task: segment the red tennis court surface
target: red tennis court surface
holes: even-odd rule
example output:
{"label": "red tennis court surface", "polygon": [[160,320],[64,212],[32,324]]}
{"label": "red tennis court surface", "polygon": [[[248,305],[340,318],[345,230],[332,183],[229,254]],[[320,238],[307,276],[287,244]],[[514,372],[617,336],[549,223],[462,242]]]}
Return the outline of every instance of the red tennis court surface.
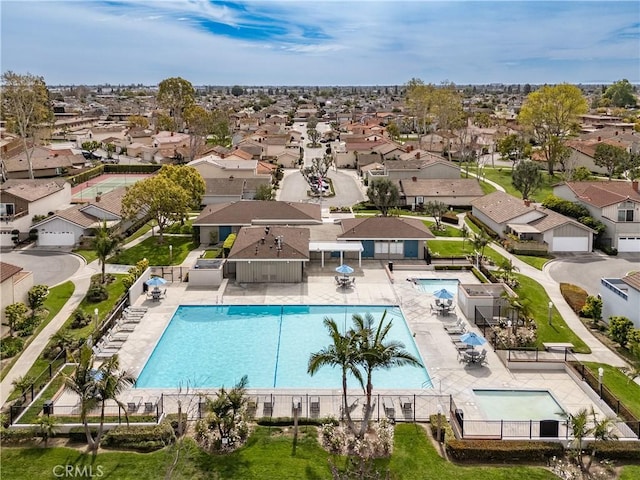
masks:
{"label": "red tennis court surface", "polygon": [[104,194],[122,186],[128,186],[151,176],[147,174],[104,174],[72,187],[72,201],[77,202],[89,201],[95,199],[97,194]]}

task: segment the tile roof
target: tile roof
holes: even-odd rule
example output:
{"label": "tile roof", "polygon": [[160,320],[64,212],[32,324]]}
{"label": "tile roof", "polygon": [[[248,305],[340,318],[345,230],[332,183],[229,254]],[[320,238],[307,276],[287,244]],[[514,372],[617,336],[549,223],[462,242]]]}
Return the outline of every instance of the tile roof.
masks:
{"label": "tile roof", "polygon": [[534,210],[534,206],[526,206],[523,200],[515,197],[504,192],[496,191],[472,201],[471,205],[476,208],[489,218],[497,223],[502,224]]}
{"label": "tile roof", "polygon": [[193,223],[195,225],[247,225],[270,222],[284,224],[317,224],[322,223],[321,210],[320,205],[312,204],[276,201],[245,200],[234,202],[207,206]]}
{"label": "tile roof", "polygon": [[[309,230],[305,228],[277,226],[259,227],[244,227],[240,229],[228,257],[229,260],[274,260],[278,259],[287,260],[309,260]],[[280,242],[277,241],[280,236]]]}
{"label": "tile roof", "polygon": [[621,280],[633,288],[639,291],[640,291],[640,271],[628,275],[622,278]]}
{"label": "tile roof", "polygon": [[[58,154],[58,152],[42,147],[34,147],[31,158],[32,164],[34,170],[41,170],[58,168],[71,168],[75,165],[82,165],[87,161],[81,154],[73,155]],[[15,172],[28,171],[28,164],[26,159],[26,155],[23,150],[20,154],[7,158],[3,158],[6,171],[10,173]]]}
{"label": "tile roof", "polygon": [[585,181],[583,182],[566,182],[567,187],[573,191],[579,201],[598,207],[602,207],[622,202],[629,199],[640,203],[640,193],[634,189],[631,182],[623,181]]}
{"label": "tile roof", "polygon": [[26,179],[22,180],[16,179],[10,179],[0,186],[0,189],[18,198],[31,202],[45,197],[64,189],[65,180],[61,179],[38,179],[32,180]]}
{"label": "tile roof", "polygon": [[392,240],[403,239],[425,239],[434,238],[434,236],[421,220],[395,217],[387,217],[377,216],[363,218],[343,219],[341,223],[343,232],[338,238],[343,239],[376,239],[383,240],[388,239]]}
{"label": "tile roof", "polygon": [[23,268],[15,265],[3,262],[0,262],[0,283],[1,283],[23,270]]}
{"label": "tile roof", "polygon": [[245,178],[238,178],[230,177],[228,178],[204,178],[206,187],[205,191],[205,195],[210,196],[221,195],[219,196],[234,195],[241,196],[243,191]]}
{"label": "tile roof", "polygon": [[459,196],[463,197],[470,196],[480,197],[484,194],[477,179],[421,179],[419,178],[414,181],[411,179],[400,180],[401,190],[406,196]]}

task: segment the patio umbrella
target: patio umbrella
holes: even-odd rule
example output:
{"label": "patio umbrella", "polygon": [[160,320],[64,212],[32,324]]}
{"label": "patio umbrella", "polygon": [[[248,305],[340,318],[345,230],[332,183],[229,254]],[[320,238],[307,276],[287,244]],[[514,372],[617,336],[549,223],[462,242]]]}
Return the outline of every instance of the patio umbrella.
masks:
{"label": "patio umbrella", "polygon": [[167,283],[167,282],[164,278],[155,276],[144,282],[149,286],[158,287]]}
{"label": "patio umbrella", "polygon": [[473,347],[482,345],[486,343],[486,339],[482,336],[478,335],[474,332],[468,332],[463,334],[459,337],[460,341],[469,345]]}
{"label": "patio umbrella", "polygon": [[435,292],[434,291],[434,296],[439,299],[452,299],[454,298],[454,294],[449,291],[445,288],[442,289]]}
{"label": "patio umbrella", "polygon": [[354,269],[351,267],[345,264],[343,264],[336,268],[336,272],[337,272],[346,276],[351,274],[354,273]]}

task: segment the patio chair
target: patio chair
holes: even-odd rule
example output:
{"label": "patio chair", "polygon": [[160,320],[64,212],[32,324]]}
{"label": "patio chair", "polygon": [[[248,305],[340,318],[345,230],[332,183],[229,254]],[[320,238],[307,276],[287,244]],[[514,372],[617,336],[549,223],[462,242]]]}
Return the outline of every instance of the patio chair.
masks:
{"label": "patio chair", "polygon": [[354,276],[352,279],[351,277],[350,284],[348,284],[352,287],[355,287],[356,278]]}
{"label": "patio chair", "polygon": [[412,403],[410,397],[402,396],[404,397],[400,397],[400,405],[402,410],[405,411],[411,411],[412,409]]}
{"label": "patio chair", "polygon": [[310,412],[313,414],[318,415],[320,411],[320,400],[318,396],[314,396],[310,397]]}
{"label": "patio chair", "polygon": [[127,409],[128,413],[136,413],[138,410],[142,402],[142,397],[138,396],[134,397],[131,401],[127,402]]}
{"label": "patio chair", "polygon": [[158,399],[156,396],[151,396],[144,404],[144,409],[145,413],[149,413],[154,411],[157,405]]}
{"label": "patio chair", "polygon": [[466,326],[465,324],[462,324],[451,327],[450,327],[446,325],[444,327],[447,332],[449,335],[462,334],[466,332]]}
{"label": "patio chair", "polygon": [[481,365],[482,365],[488,361],[486,359],[487,353],[486,349],[483,349],[480,354],[475,360],[475,362]]}
{"label": "patio chair", "polygon": [[339,276],[338,278],[337,274],[335,277],[334,275],[334,278],[336,282],[337,285],[341,285],[341,281]]}
{"label": "patio chair", "polygon": [[117,321],[116,328],[118,332],[133,332],[137,323],[126,322],[125,319],[122,319],[122,318]]}
{"label": "patio chair", "polygon": [[392,419],[395,418],[395,407],[393,399],[390,397],[386,396],[382,398],[384,412],[387,417]]}
{"label": "patio chair", "polygon": [[267,416],[271,416],[273,413],[273,397],[271,396],[264,396],[262,399],[263,409],[264,415]]}

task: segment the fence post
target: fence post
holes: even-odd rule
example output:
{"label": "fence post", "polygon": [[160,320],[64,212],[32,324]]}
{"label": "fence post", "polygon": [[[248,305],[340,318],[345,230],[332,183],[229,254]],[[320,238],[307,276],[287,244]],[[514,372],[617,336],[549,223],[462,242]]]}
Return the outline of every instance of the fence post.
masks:
{"label": "fence post", "polygon": [[531,419],[529,420],[530,426],[529,439],[532,439],[532,425],[533,421]]}
{"label": "fence post", "polygon": [[416,423],[416,414],[417,406],[416,399],[416,395],[414,392],[413,399],[413,423]]}
{"label": "fence post", "polygon": [[500,427],[501,425],[500,432],[500,438],[502,441],[503,437],[503,430],[504,420],[501,419],[500,422]]}

